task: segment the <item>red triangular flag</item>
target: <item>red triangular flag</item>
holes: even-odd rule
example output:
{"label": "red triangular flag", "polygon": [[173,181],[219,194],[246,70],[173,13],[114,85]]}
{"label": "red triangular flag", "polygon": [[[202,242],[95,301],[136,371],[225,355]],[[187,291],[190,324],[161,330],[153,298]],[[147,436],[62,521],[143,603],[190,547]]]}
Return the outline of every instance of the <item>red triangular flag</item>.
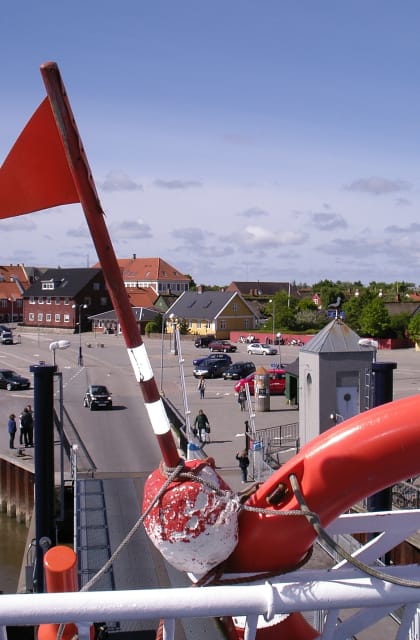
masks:
{"label": "red triangular flag", "polygon": [[69,167],[62,142],[54,118],[48,98],[45,98],[31,118],[16,141],[0,169],[0,219],[11,217],[60,205],[80,202]]}

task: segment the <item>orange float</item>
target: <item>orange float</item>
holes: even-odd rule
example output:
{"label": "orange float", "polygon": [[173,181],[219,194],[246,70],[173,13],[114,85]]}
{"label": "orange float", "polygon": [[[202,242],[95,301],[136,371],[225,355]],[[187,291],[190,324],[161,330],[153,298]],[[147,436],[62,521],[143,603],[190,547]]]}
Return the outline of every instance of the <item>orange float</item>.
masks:
{"label": "orange float", "polygon": [[420,396],[413,396],[385,404],[356,416],[332,428],[313,439],[302,448],[300,452],[278,470],[249,498],[245,504],[266,509],[268,514],[260,514],[249,511],[242,511],[239,516],[239,537],[238,544],[226,563],[226,572],[251,572],[292,570],[302,560],[314,541],[316,534],[304,517],[272,518],[270,513],[300,509],[292,490],[289,478],[291,474],[296,476],[308,508],[319,515],[321,525],[325,526],[362,499],[420,472]]}
{"label": "orange float", "polygon": [[[44,556],[44,571],[46,592],[51,593],[74,592],[78,591],[77,580],[77,558],[75,552],[69,547],[59,545],[49,549]],[[37,633],[37,640],[56,640],[57,636],[57,632],[60,625],[56,623],[40,624]],[[62,640],[71,640],[75,637],[78,637],[78,630],[76,625],[72,623],[64,624],[64,628],[61,636]],[[91,640],[94,638],[94,628],[91,626],[90,635]]]}

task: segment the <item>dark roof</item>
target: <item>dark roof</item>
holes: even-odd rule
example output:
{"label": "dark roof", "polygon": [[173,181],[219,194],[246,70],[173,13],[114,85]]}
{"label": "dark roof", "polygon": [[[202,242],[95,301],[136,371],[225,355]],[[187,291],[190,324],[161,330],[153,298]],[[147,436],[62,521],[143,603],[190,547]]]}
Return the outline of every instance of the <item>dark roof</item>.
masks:
{"label": "dark roof", "polygon": [[239,291],[242,295],[261,296],[272,296],[281,291],[288,293],[290,287],[290,295],[295,297],[299,295],[299,292],[295,285],[288,282],[272,282],[250,281],[233,281],[227,286],[227,291]]}
{"label": "dark roof", "polygon": [[[201,293],[197,292],[187,291],[180,296],[168,310],[169,314],[174,313],[178,318],[205,320],[212,320],[218,316],[232,299],[236,296],[241,297],[237,292],[205,291]],[[248,303],[244,301],[249,310],[251,316],[257,315]]]}
{"label": "dark roof", "polygon": [[360,337],[340,319],[334,319],[305,344],[304,346],[300,348],[300,352],[319,353],[333,353],[356,352],[361,352],[366,351],[366,347],[359,345]]}
{"label": "dark roof", "polygon": [[[161,313],[161,311],[153,307],[149,308],[141,307],[133,307],[132,310],[134,316],[137,322],[148,322],[154,319],[156,315]],[[87,317],[89,320],[106,321],[117,321],[116,314],[114,309],[110,309],[110,310],[93,315]]]}
{"label": "dark roof", "polygon": [[[79,294],[89,283],[101,273],[101,269],[91,268],[58,268],[54,269],[48,269],[41,275],[37,275],[33,283],[25,290],[24,297],[44,295],[58,296],[63,296],[73,298]],[[42,283],[48,281],[53,281],[56,288],[47,290],[42,288]]]}

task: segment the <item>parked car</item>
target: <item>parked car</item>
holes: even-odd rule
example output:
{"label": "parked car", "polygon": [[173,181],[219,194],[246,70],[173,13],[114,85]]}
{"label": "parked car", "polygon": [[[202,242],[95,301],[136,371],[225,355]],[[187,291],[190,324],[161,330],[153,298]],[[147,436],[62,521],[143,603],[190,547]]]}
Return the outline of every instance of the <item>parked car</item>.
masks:
{"label": "parked car", "polygon": [[251,361],[240,361],[232,364],[224,371],[223,376],[224,379],[238,380],[247,377],[249,374],[254,372],[256,368],[254,363]]}
{"label": "parked car", "polygon": [[248,354],[258,355],[273,355],[277,354],[278,350],[270,345],[268,344],[252,343],[248,345],[247,350]]}
{"label": "parked car", "polygon": [[83,405],[91,410],[98,408],[103,408],[112,409],[112,395],[109,391],[106,386],[102,385],[89,385],[83,400]]}
{"label": "parked car", "polygon": [[[267,372],[269,376],[269,387],[270,395],[281,395],[285,393],[286,373],[284,369],[268,369]],[[240,380],[233,386],[236,393],[248,383],[250,394],[254,395],[254,380],[255,372],[250,374],[245,378]]]}
{"label": "parked car", "polygon": [[203,348],[208,347],[208,346],[211,342],[215,340],[215,336],[212,334],[208,334],[210,335],[201,336],[197,336],[195,339],[194,344],[196,348]]}
{"label": "parked car", "polygon": [[12,331],[4,327],[0,327],[0,343],[3,344],[13,344],[13,336]]}
{"label": "parked car", "polygon": [[14,371],[10,369],[0,369],[0,388],[6,389],[10,391],[13,390],[21,390],[30,388],[30,380],[27,378],[20,375]]}
{"label": "parked car", "polygon": [[209,347],[210,351],[213,352],[217,351],[218,352],[228,353],[229,352],[236,352],[237,350],[237,346],[232,344],[227,340],[220,340],[218,341],[214,341],[210,342]]}
{"label": "parked car", "polygon": [[230,364],[232,363],[232,359],[227,354],[219,353],[213,353],[206,356],[199,358],[193,360],[193,365],[195,366],[199,365],[203,362],[208,360],[211,361],[224,361],[229,363]]}
{"label": "parked car", "polygon": [[[222,376],[224,371],[232,364],[231,358],[226,354],[212,354],[207,358],[203,359],[193,370],[193,374],[195,378],[205,377],[206,378],[217,378]],[[213,357],[215,356],[220,356],[217,358]]]}

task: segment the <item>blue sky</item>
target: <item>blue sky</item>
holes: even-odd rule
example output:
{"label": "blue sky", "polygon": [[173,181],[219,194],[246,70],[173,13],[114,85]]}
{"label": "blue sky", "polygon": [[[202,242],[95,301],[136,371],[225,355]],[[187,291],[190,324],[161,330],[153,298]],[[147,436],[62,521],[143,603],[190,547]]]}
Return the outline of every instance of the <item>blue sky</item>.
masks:
{"label": "blue sky", "polygon": [[[45,94],[38,66],[51,59],[59,65],[97,187],[117,257],[161,257],[199,283],[223,285],[235,280],[316,282],[321,279],[420,282],[419,178],[420,174],[420,3],[410,0],[399,3],[387,0],[320,1],[278,0],[183,0],[57,1],[16,0],[3,8],[0,26],[1,84],[0,163]],[[97,260],[81,207],[74,205],[0,221],[0,263],[54,266],[89,266]]]}

